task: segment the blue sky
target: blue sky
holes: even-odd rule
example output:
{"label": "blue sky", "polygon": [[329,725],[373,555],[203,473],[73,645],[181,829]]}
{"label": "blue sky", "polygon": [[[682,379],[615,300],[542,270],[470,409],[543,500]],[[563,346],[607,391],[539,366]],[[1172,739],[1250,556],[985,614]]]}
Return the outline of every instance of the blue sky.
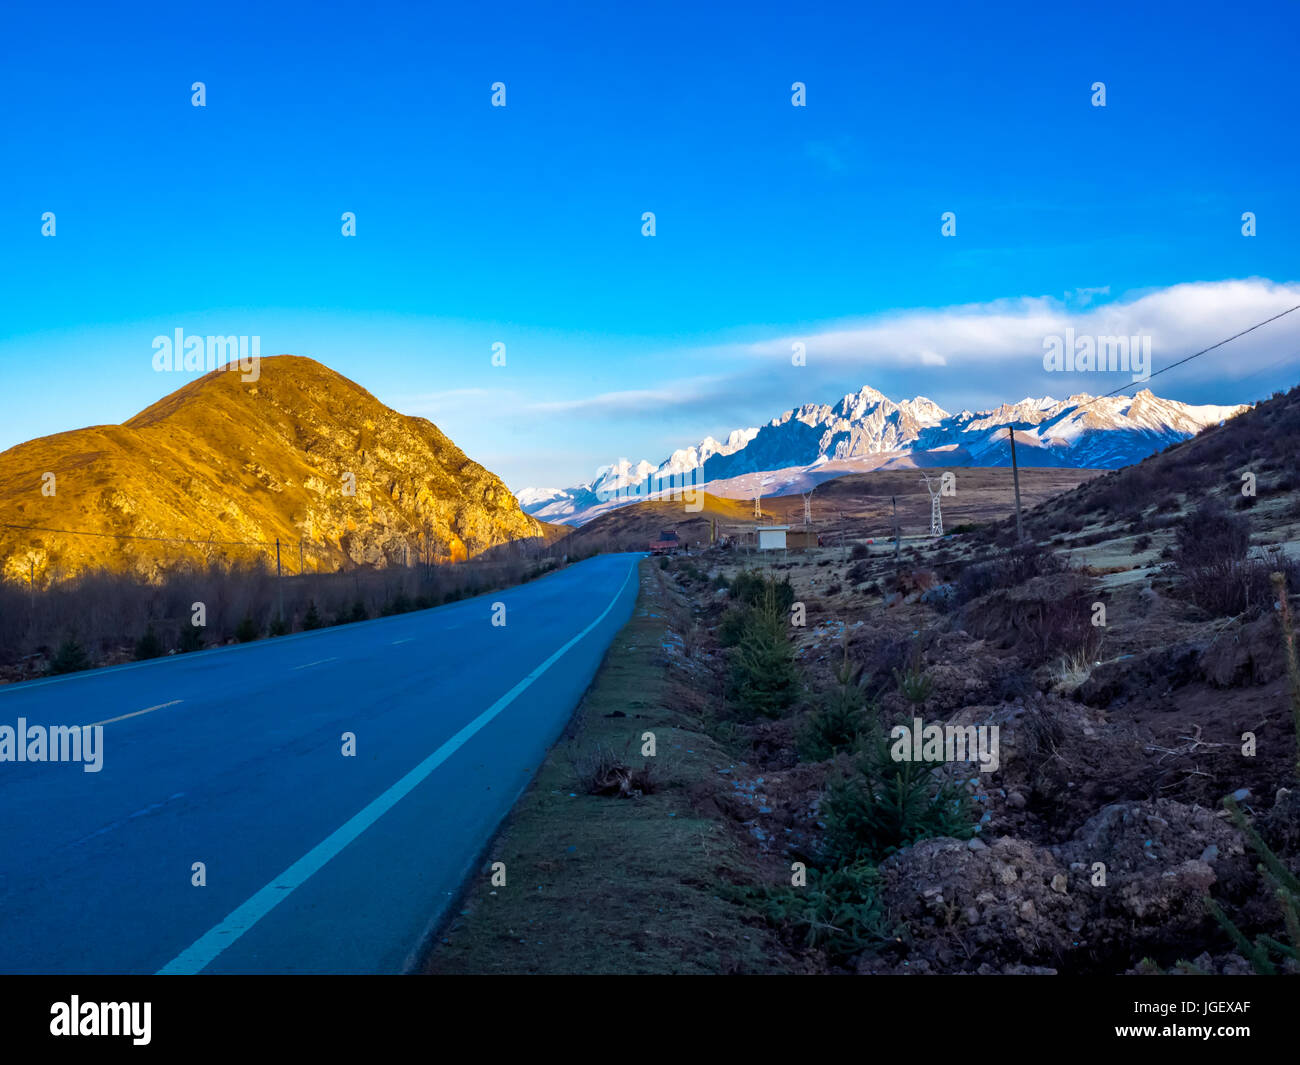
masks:
{"label": "blue sky", "polygon": [[[173,332],[260,335],[263,351],[313,355],[404,412],[425,415],[513,487],[571,484],[618,457],[660,459],[671,449],[869,384],[897,398],[923,393],[955,411],[1035,394],[1110,391],[1121,380],[1055,380],[1041,371],[1041,325],[1110,316],[1155,336],[1155,368],[1300,300],[1296,45],[1300,8],[1293,4],[1011,5],[714,4],[274,5],[221,5],[10,6],[0,29],[0,446],[80,425],[123,420],[188,379],[152,371],[152,337]],[[1300,311],[1220,358],[1208,357],[1151,383],[1157,393],[1195,402],[1247,401],[1299,378]],[[792,340],[806,342],[808,366],[789,365]],[[341,212],[357,213],[357,237],[341,237]],[[192,82],[206,83],[207,107],[190,106]],[[807,84],[807,107],[791,107],[792,82]],[[957,236],[940,236],[942,212],[956,212]],[[1091,106],[1092,82],[1106,82],[1107,107]],[[489,106],[495,81],[506,83],[507,107]],[[41,237],[44,211],[56,212],[57,237]],[[1241,236],[1242,212],[1256,213],[1258,235]],[[656,213],[656,236],[641,236],[642,212]],[[493,343],[506,343],[506,367],[491,366]]]}

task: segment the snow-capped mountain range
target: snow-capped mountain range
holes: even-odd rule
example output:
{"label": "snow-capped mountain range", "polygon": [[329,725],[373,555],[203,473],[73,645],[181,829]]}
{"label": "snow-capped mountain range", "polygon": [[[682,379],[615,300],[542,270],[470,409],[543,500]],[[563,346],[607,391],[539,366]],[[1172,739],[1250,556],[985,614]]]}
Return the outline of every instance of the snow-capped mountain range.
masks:
{"label": "snow-capped mountain range", "polygon": [[874,389],[865,387],[832,405],[808,404],[787,411],[763,426],[732,431],[724,443],[708,437],[695,446],[679,449],[660,464],[623,460],[600,468],[594,481],[565,489],[526,488],[516,494],[524,512],[542,520],[579,525],[605,511],[682,485],[701,486],[716,494],[739,499],[803,489],[828,478],[871,469],[902,466],[1005,466],[1010,464],[1006,429],[1014,428],[1019,465],[1086,468],[1120,468],[1248,409],[1244,406],[1191,405],[1159,398],[1145,388],[1132,397],[1097,398],[1083,393],[1065,399],[1029,398],[991,410],[950,414],[924,396],[896,403]]}

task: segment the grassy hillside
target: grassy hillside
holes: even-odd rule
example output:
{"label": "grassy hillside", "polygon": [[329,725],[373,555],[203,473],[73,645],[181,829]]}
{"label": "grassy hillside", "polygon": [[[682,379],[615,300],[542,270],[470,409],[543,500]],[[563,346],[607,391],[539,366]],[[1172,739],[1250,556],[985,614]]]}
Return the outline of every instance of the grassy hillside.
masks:
{"label": "grassy hillside", "polygon": [[188,384],[121,425],[90,427],[29,441],[0,454],[0,522],[101,535],[32,532],[0,526],[0,564],[6,577],[26,583],[34,575],[38,586],[83,570],[101,567],[153,577],[179,562],[274,559],[274,549],[236,545],[192,546],[167,540],[284,542],[285,566],[297,573],[302,539],[304,570],[329,570],[341,565],[458,560],[505,541],[542,535],[540,524],[524,514],[503,482],[464,453],[429,421],[397,414],[354,383],[310,359],[285,355],[263,359],[259,380],[245,383],[240,374],[220,369]]}

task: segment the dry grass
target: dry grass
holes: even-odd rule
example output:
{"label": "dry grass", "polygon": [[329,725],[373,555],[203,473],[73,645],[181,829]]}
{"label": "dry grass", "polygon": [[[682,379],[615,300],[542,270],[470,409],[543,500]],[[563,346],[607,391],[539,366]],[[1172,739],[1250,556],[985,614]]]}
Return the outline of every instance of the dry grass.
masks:
{"label": "dry grass", "polygon": [[1086,649],[1074,653],[1063,655],[1053,674],[1053,691],[1059,694],[1067,694],[1076,690],[1090,678],[1092,670],[1101,663],[1095,655],[1090,654]]}
{"label": "dry grass", "polygon": [[[62,581],[88,569],[130,570],[149,578],[176,564],[274,557],[277,538],[288,554],[286,569],[299,570],[298,543],[303,540],[302,570],[330,570],[349,564],[395,565],[410,561],[461,561],[502,542],[551,535],[523,512],[499,478],[472,461],[429,421],[396,413],[349,380],[309,358],[281,355],[262,359],[258,381],[243,382],[241,375],[219,370],[190,382],[120,426],[93,426],[25,442],[0,454],[0,568],[10,580]],[[44,474],[55,474],[53,494],[42,492]]]}
{"label": "dry grass", "polygon": [[[472,878],[459,911],[426,961],[425,972],[440,974],[523,973],[613,974],[634,973],[704,974],[789,971],[792,963],[771,929],[746,922],[746,910],[724,899],[721,884],[759,881],[750,856],[726,824],[693,808],[692,792],[716,788],[717,768],[733,761],[683,710],[673,694],[688,676],[681,665],[666,663],[663,649],[673,608],[657,566],[642,563],[643,586],[634,616],[616,638],[567,735],[548,756],[483,861],[485,872],[493,861],[505,861],[512,872],[507,888],[493,889],[486,875]],[[641,737],[647,729],[656,734],[655,789],[619,802],[575,788],[575,774],[623,763],[618,751],[640,752]]]}

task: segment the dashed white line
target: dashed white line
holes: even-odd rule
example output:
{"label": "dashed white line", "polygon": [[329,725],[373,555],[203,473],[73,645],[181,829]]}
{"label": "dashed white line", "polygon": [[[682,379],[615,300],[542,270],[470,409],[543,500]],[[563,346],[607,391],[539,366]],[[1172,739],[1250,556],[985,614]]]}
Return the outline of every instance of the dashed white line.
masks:
{"label": "dashed white line", "polygon": [[173,700],[168,702],[149,707],[141,710],[93,723],[84,727],[91,727],[100,726],[138,716],[181,703],[184,700]]}
{"label": "dashed white line", "polygon": [[300,670],[337,660],[337,656],[332,657],[316,661],[293,667],[294,670]]}

